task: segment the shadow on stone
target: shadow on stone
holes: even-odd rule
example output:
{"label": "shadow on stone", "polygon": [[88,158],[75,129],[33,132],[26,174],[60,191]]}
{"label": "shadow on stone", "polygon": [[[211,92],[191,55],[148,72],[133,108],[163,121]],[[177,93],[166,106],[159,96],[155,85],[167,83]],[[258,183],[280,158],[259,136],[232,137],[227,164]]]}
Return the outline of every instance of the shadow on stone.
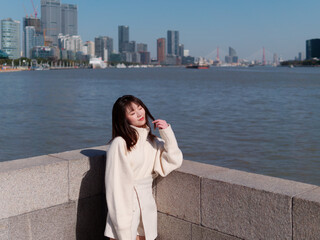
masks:
{"label": "shadow on stone", "polygon": [[91,149],[87,149],[80,152],[84,155],[89,158],[90,167],[83,178],[81,184],[77,206],[76,240],[88,240],[92,239],[97,240],[105,240],[109,238],[104,237],[104,231],[106,220],[107,212],[107,208],[104,191],[104,176],[105,172],[106,152],[101,150]]}

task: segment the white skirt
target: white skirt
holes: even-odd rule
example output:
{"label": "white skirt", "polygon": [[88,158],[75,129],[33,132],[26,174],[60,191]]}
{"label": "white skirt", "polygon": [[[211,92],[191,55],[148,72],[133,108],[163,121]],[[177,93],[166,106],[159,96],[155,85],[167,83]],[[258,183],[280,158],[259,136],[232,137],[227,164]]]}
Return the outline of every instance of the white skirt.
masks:
{"label": "white skirt", "polygon": [[[131,227],[132,233],[132,240],[136,240],[137,235],[141,236],[145,236],[146,240],[154,240],[157,236],[157,209],[156,205],[155,200],[152,193],[152,185],[153,179],[151,176],[146,178],[138,180],[135,180],[134,184],[133,213],[132,223]],[[117,235],[114,227],[110,218],[109,213],[107,216],[107,221],[105,235],[112,238],[117,239]]]}

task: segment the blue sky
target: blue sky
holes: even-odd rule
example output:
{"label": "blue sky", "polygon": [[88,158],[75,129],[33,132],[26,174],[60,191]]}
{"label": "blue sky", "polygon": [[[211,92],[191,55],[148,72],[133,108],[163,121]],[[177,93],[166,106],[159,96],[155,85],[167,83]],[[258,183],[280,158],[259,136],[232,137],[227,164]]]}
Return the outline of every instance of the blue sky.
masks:
{"label": "blue sky", "polygon": [[[130,40],[134,40],[138,43],[147,43],[152,56],[156,58],[156,39],[160,37],[166,37],[166,30],[178,30],[180,34],[180,43],[184,43],[185,49],[189,49],[191,55],[215,58],[217,46],[220,50],[220,58],[224,58],[228,51],[229,45],[237,51],[239,58],[262,59],[262,47],[265,47],[267,58],[272,58],[272,54],[276,53],[286,59],[293,59],[300,51],[305,57],[305,40],[313,38],[320,38],[320,29],[317,17],[319,14],[320,0],[241,0],[164,0],[160,1],[148,0],[123,0],[119,1],[103,0],[62,0],[62,3],[72,3],[78,5],[79,31],[83,41],[89,40],[93,41],[95,37],[100,35],[113,37],[114,41],[114,46],[117,50],[118,33],[117,33],[118,25],[128,25],[130,29]],[[0,20],[9,17],[21,21],[25,14],[24,5],[28,15],[33,12],[30,0],[13,0],[7,1],[1,0],[0,11]],[[40,0],[33,0],[38,9],[40,16]]]}

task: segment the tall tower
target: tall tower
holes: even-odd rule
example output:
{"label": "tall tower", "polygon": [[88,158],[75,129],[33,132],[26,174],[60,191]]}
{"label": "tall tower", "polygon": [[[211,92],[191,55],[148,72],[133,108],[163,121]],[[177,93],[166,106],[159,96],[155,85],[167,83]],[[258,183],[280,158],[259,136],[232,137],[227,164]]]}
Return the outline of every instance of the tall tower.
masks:
{"label": "tall tower", "polygon": [[263,54],[262,61],[262,65],[266,65],[266,58],[265,53],[265,49],[263,46]]}
{"label": "tall tower", "polygon": [[178,49],[178,56],[183,57],[184,55],[184,44],[179,44]]}
{"label": "tall tower", "polygon": [[7,54],[8,55],[10,59],[16,59],[20,58],[21,47],[20,46],[20,21],[15,21],[10,18],[2,20],[1,21],[1,50]]}
{"label": "tall tower", "polygon": [[165,63],[166,49],[165,38],[161,38],[157,39],[157,59],[159,64],[161,64]]}
{"label": "tall tower", "polygon": [[64,35],[68,35],[66,34],[73,35],[78,35],[78,18],[77,5],[71,4],[61,4],[61,33]]}
{"label": "tall tower", "polygon": [[229,47],[229,55],[225,57],[225,62],[228,63],[238,63],[238,57],[236,52],[235,49],[234,49],[231,47]]}
{"label": "tall tower", "polygon": [[168,30],[167,33],[167,50],[168,55],[174,55],[178,56],[179,46],[179,32],[177,31]]}
{"label": "tall tower", "polygon": [[[30,54],[29,53],[31,49],[35,46],[37,46],[44,45],[43,34],[42,30],[41,29],[41,22],[39,18],[30,17],[26,17],[24,18],[23,19],[23,35],[22,46],[23,56],[26,57],[30,58]],[[34,32],[33,29],[28,27],[34,27]]]}
{"label": "tall tower", "polygon": [[32,48],[36,46],[35,39],[36,31],[34,26],[26,26],[24,30],[24,56],[28,58],[31,58],[31,52]]}
{"label": "tall tower", "polygon": [[118,44],[119,49],[119,53],[121,53],[125,51],[126,47],[126,46],[129,42],[129,27],[127,26],[118,26],[118,40],[119,46]]}
{"label": "tall tower", "polygon": [[311,39],[306,41],[306,59],[319,58],[320,58],[320,39]]}
{"label": "tall tower", "polygon": [[[96,57],[101,57],[103,60],[107,60],[112,52],[113,52],[113,39],[109,37],[105,36],[102,36],[95,38],[95,53]],[[107,55],[105,54],[106,52],[105,50],[107,50]]]}
{"label": "tall tower", "polygon": [[46,41],[50,39],[52,42],[53,46],[58,46],[58,34],[61,33],[61,5],[60,0],[41,0],[41,23],[43,30],[45,34],[45,41]]}

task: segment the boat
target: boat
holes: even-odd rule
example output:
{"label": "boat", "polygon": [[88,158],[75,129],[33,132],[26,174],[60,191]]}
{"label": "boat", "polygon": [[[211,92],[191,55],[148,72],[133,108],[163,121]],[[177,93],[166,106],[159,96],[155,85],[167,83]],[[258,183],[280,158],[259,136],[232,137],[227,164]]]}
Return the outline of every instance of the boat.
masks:
{"label": "boat", "polygon": [[197,61],[197,62],[186,66],[186,68],[201,69],[208,69],[209,67],[209,63],[208,65],[206,61],[202,56],[201,58],[200,56],[199,61]]}
{"label": "boat", "polygon": [[207,64],[189,64],[191,65],[187,65],[186,68],[199,69],[208,69],[209,67],[209,65]]}
{"label": "boat", "polygon": [[89,64],[91,64],[93,69],[105,69],[107,67],[107,63],[104,61],[103,61],[101,57],[97,58],[90,58]]}

